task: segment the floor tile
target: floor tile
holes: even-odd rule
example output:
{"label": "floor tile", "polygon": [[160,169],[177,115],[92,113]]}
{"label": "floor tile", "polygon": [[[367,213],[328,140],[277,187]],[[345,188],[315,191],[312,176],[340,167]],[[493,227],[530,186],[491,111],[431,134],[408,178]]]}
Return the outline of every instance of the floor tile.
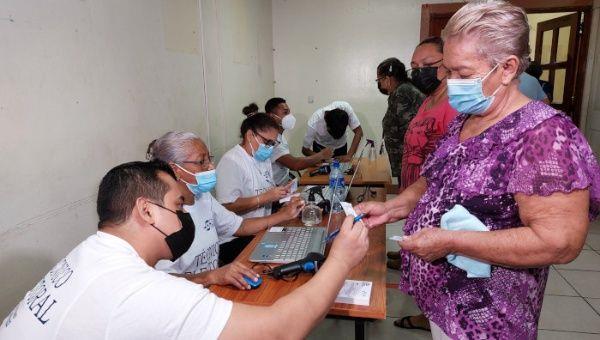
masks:
{"label": "floor tile", "polygon": [[600,340],[600,334],[594,334],[573,332],[555,331],[543,330],[539,330],[538,335],[538,340]]}
{"label": "floor tile", "polygon": [[600,299],[590,298],[586,298],[585,300],[590,304],[591,304],[594,309],[595,309],[598,314],[600,314]]}
{"label": "floor tile", "polygon": [[395,235],[399,235],[399,236],[403,235],[403,231],[402,226],[398,225],[386,225],[386,236],[389,237]]}
{"label": "floor tile", "polygon": [[367,332],[369,339],[396,339],[427,340],[431,340],[431,333],[427,331],[417,330],[408,330],[397,327],[393,325],[395,318],[386,318],[388,319],[374,321],[373,323],[369,324]]}
{"label": "floor tile", "polygon": [[600,234],[600,219],[599,219],[595,221],[590,223],[589,228],[589,233],[598,234]]}
{"label": "floor tile", "polygon": [[388,318],[397,318],[409,315],[416,315],[421,313],[419,309],[415,303],[412,297],[403,293],[397,288],[388,288],[387,291],[387,314],[386,314]]}
{"label": "floor tile", "polygon": [[568,283],[555,269],[551,268],[549,272],[548,280],[546,285],[545,294],[552,295],[580,296]]}
{"label": "floor tile", "polygon": [[387,283],[396,284],[398,284],[400,280],[400,271],[397,270],[387,269],[386,280]]}
{"label": "floor tile", "polygon": [[354,322],[350,320],[332,319],[325,318],[318,326],[313,330],[306,339],[318,340],[333,339],[350,339],[354,338]]}
{"label": "floor tile", "polygon": [[570,283],[581,296],[585,297],[596,298],[600,298],[600,272],[584,271],[577,271],[559,270],[560,274]]}
{"label": "floor tile", "polygon": [[582,250],[579,256],[575,260],[568,264],[562,265],[556,265],[555,267],[558,269],[568,269],[589,270],[600,271],[600,254],[594,251],[590,250]]}
{"label": "floor tile", "polygon": [[591,248],[597,251],[600,251],[600,234],[596,234],[588,233],[586,244]]}
{"label": "floor tile", "polygon": [[600,333],[600,317],[588,304],[583,298],[577,297],[570,297],[545,295],[539,325],[539,329],[563,331],[570,331],[592,333]]}

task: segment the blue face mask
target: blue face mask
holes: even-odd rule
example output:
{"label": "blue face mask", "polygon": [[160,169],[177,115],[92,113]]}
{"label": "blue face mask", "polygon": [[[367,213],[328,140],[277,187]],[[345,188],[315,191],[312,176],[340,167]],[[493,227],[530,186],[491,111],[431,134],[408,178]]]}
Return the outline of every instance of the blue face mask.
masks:
{"label": "blue face mask", "polygon": [[191,173],[191,172],[178,165],[177,166],[181,169],[187,173],[194,176],[197,184],[191,184],[186,182],[182,180],[186,185],[191,192],[197,197],[201,196],[203,193],[208,192],[214,188],[217,181],[216,170],[212,170],[195,173]]}
{"label": "blue face mask", "polygon": [[483,77],[471,79],[447,79],[448,99],[451,106],[459,113],[473,115],[480,115],[487,111],[492,104],[496,94],[500,88],[500,86],[489,96],[486,97],[483,93],[483,82],[498,66],[498,64]]}
{"label": "blue face mask", "polygon": [[254,136],[255,140],[259,143],[259,145],[258,149],[254,152],[254,148],[253,148],[251,144],[250,145],[250,146],[254,153],[253,155],[254,158],[259,161],[262,162],[267,160],[270,159],[273,152],[274,146],[268,146],[268,147],[263,143],[258,142],[258,139]]}

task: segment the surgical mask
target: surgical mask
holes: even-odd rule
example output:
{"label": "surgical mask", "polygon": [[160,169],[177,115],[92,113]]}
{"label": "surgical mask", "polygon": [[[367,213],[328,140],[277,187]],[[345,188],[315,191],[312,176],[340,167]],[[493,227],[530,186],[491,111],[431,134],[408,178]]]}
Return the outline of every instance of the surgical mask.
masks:
{"label": "surgical mask", "polygon": [[194,176],[197,184],[193,184],[186,182],[182,179],[180,180],[185,183],[189,190],[193,193],[195,197],[199,197],[204,193],[211,191],[215,187],[217,180],[216,170],[212,170],[195,173],[190,172],[181,166],[176,164],[180,169],[189,174]]}
{"label": "surgical mask", "polygon": [[498,66],[498,64],[483,77],[471,79],[447,79],[448,95],[449,104],[459,113],[473,115],[480,115],[487,111],[492,104],[496,94],[500,88],[500,84],[490,96],[485,96],[483,93],[483,82]]}
{"label": "surgical mask", "polygon": [[294,127],[296,122],[296,118],[291,114],[288,114],[281,119],[281,125],[284,130],[292,130]]}
{"label": "surgical mask", "polygon": [[416,68],[412,70],[411,75],[411,79],[414,85],[425,95],[429,95],[435,91],[441,82],[437,77],[438,67],[429,66],[431,67],[426,67]]}
{"label": "surgical mask", "polygon": [[250,146],[253,152],[253,157],[257,160],[261,162],[268,160],[271,156],[272,155],[274,146],[271,146],[267,147],[264,143],[260,143],[256,137],[257,136],[253,136],[259,145],[258,149],[255,152],[254,149],[251,143],[250,142]]}
{"label": "surgical mask", "polygon": [[151,225],[158,231],[165,236],[165,240],[172,254],[171,261],[175,261],[189,250],[194,240],[195,234],[195,226],[192,218],[190,214],[179,210],[178,211],[174,211],[156,203],[151,202],[151,203],[171,212],[176,214],[181,223],[181,228],[180,230],[169,235],[166,234],[152,223]]}

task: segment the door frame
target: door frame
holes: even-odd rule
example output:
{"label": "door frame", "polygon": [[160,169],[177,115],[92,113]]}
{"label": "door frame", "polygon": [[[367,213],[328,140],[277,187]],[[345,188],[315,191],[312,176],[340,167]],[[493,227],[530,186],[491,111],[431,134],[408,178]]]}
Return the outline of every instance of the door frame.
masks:
{"label": "door frame", "polygon": [[[576,75],[575,84],[583,84],[580,86],[576,86],[574,93],[575,98],[574,103],[575,110],[573,118],[575,122],[581,129],[585,128],[581,123],[585,122],[583,102],[584,104],[583,95],[586,84],[586,76],[590,36],[592,25],[592,14],[594,0],[510,0],[511,3],[524,9],[528,14],[533,13],[572,12],[582,12],[584,17],[582,24],[582,36],[577,47],[578,50],[575,68]],[[423,4],[421,8],[421,16],[420,41],[430,36],[430,24],[432,19],[439,18],[449,17],[467,3],[463,2],[460,3]]]}

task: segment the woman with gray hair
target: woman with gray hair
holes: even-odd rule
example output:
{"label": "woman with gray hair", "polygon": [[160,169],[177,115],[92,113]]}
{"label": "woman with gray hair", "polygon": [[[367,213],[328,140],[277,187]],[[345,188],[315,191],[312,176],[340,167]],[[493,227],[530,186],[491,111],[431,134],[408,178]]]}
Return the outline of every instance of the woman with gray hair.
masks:
{"label": "woman with gray hair", "polygon": [[169,164],[175,173],[179,189],[183,195],[184,209],[191,214],[196,229],[194,240],[188,251],[174,262],[164,260],[157,262],[156,269],[183,276],[192,281],[207,286],[212,284],[223,285],[231,284],[240,289],[250,289],[250,285],[243,278],[257,279],[259,275],[241,263],[236,261],[219,268],[219,242],[228,237],[253,235],[269,227],[296,217],[303,206],[302,202],[294,201],[283,207],[278,213],[258,218],[243,218],[224,208],[210,193],[217,181],[215,170],[209,150],[201,139],[191,132],[169,132],[151,143],[148,148],[147,157],[151,160],[160,160]]}
{"label": "woman with gray hair", "polygon": [[445,41],[443,65],[446,69],[449,102],[460,114],[450,125],[446,134],[424,164],[420,179],[394,199],[384,203],[365,202],[356,207],[357,213],[366,213],[365,222],[370,225],[380,225],[408,217],[404,227],[405,237],[398,243],[402,249],[402,272],[400,288],[414,297],[419,307],[429,319],[434,338],[473,339],[535,339],[549,265],[569,262],[576,258],[583,247],[589,222],[600,214],[600,167],[583,135],[565,114],[539,101],[532,101],[518,91],[518,76],[527,66],[529,29],[526,13],[520,8],[503,1],[477,1],[466,4],[451,18],[443,32]]}

